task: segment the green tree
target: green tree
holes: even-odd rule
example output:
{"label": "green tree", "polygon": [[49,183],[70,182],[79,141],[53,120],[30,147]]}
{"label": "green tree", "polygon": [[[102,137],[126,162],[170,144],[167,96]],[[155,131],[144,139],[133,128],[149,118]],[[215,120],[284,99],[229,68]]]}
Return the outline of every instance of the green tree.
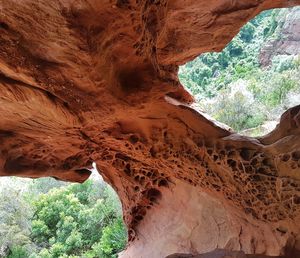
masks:
{"label": "green tree", "polygon": [[245,42],[249,43],[254,37],[255,32],[256,28],[250,21],[249,23],[248,23],[244,26],[240,32],[240,36],[241,40],[243,40]]}
{"label": "green tree", "polygon": [[32,247],[30,239],[30,218],[32,213],[31,208],[28,204],[23,197],[23,191],[19,181],[13,177],[11,180],[12,184],[8,185],[4,188],[0,188],[0,255],[9,255],[8,257],[22,257],[26,258]]}
{"label": "green tree", "polygon": [[35,214],[32,223],[32,240],[38,245],[45,248],[41,250],[40,255],[53,258],[65,256],[70,257],[86,254],[87,257],[98,257],[99,251],[104,255],[111,257],[124,248],[126,241],[126,231],[122,219],[121,209],[116,195],[109,187],[105,187],[101,184],[89,180],[82,184],[73,184],[64,188],[51,189],[49,193],[40,195],[33,203],[35,210]]}

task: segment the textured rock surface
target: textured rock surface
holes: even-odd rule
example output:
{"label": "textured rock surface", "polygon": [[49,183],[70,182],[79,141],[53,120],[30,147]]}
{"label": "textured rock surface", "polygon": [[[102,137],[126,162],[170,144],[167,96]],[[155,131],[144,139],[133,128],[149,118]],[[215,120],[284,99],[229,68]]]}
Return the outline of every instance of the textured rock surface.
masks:
{"label": "textured rock surface", "polygon": [[1,144],[0,175],[35,177],[50,176],[64,180],[81,182],[89,177],[89,169],[94,161],[102,175],[117,190],[123,205],[124,217],[129,233],[129,245],[121,257],[163,257],[173,253],[201,253],[220,248],[270,255],[283,254],[287,248],[291,249],[299,247],[300,193],[300,106],[290,109],[283,116],[280,124],[271,134],[259,139],[243,137],[215,123],[200,113],[192,103],[192,98],[177,81],[178,65],[187,62],[203,52],[221,50],[247,21],[264,9],[300,4],[299,0],[290,1],[284,0],[199,1],[167,0],[141,1],[121,0],[116,1],[76,0],[45,1],[27,0],[0,0],[0,130]]}
{"label": "textured rock surface", "polygon": [[[259,255],[255,255],[249,254],[248,255],[241,251],[230,251],[218,249],[211,252],[203,254],[198,255],[178,254],[174,254],[167,257],[168,258],[267,258],[271,256]],[[274,258],[283,258],[282,256],[278,257],[279,256],[272,256]]]}

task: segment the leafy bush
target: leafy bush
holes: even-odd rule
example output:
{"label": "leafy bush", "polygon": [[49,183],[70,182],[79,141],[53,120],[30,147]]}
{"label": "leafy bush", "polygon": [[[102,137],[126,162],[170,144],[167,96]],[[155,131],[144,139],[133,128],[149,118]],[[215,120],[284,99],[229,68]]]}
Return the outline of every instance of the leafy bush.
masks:
{"label": "leafy bush", "polygon": [[296,59],[294,56],[286,55],[277,55],[279,56],[275,56],[272,60],[272,69],[276,72],[281,73],[285,71],[290,70],[296,67]]}
{"label": "leafy bush", "polygon": [[237,91],[233,94],[228,90],[222,92],[217,101],[210,106],[210,111],[216,119],[230,126],[237,131],[240,131],[249,128],[255,127],[261,125],[265,119],[264,114],[257,108],[253,107],[253,102],[248,96],[244,95],[241,91]]}
{"label": "leafy bush", "polygon": [[[108,255],[113,255],[124,248],[126,241],[126,231],[121,218],[121,209],[117,203],[116,196],[112,190],[104,189],[99,192],[95,189],[100,185],[96,186],[92,181],[88,181],[82,185],[74,184],[64,188],[53,189],[47,194],[40,195],[38,199],[33,202],[35,209],[35,213],[32,225],[32,238],[35,243],[45,247],[40,254],[53,258],[65,255],[69,257],[83,253],[87,250],[94,250],[94,246],[99,246],[103,254]],[[89,257],[100,257],[92,252],[89,252]]]}
{"label": "leafy bush", "polygon": [[[46,179],[33,181],[23,192],[19,192],[25,187],[14,188],[4,191],[0,191],[0,251],[4,250],[6,257],[13,258],[73,258],[86,257],[90,258],[103,257],[115,257],[117,253],[125,247],[127,239],[127,233],[122,218],[122,213],[120,203],[116,194],[112,189],[104,184],[97,181],[89,180],[82,184],[57,184],[50,179],[49,182]],[[39,184],[46,184],[48,192],[42,189]]]}
{"label": "leafy bush", "polygon": [[103,234],[101,238],[100,243],[101,250],[103,250],[103,253],[109,257],[113,257],[114,255],[116,258],[116,254],[123,249],[126,242],[126,236],[125,232],[123,228],[123,223],[121,219],[120,218],[114,222],[113,226],[108,226],[103,229]]}
{"label": "leafy bush", "polygon": [[25,258],[29,256],[26,249],[24,247],[20,246],[14,246],[11,250],[10,254],[6,257],[9,258]]}
{"label": "leafy bush", "polygon": [[245,42],[249,43],[254,37],[255,32],[256,28],[251,22],[250,22],[246,24],[242,29],[240,33],[240,38]]}

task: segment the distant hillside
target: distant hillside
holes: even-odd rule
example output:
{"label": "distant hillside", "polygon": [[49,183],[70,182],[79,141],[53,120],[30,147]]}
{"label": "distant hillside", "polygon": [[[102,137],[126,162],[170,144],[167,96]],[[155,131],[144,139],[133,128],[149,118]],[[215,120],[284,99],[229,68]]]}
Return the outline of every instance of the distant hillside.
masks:
{"label": "distant hillside", "polygon": [[298,55],[300,52],[300,7],[288,10],[286,9],[280,12],[278,17],[277,36],[275,39],[270,39],[262,45],[262,47],[260,50],[259,60],[261,66],[267,66],[272,65],[272,59],[279,55]]}
{"label": "distant hillside", "polygon": [[276,120],[281,113],[287,108],[300,103],[300,7],[295,8],[270,10],[262,13],[245,25],[238,34],[221,53],[207,53],[200,56],[191,62],[180,68],[179,77],[181,81],[194,95],[203,109],[220,121],[225,123],[239,131],[260,126],[267,120]]}

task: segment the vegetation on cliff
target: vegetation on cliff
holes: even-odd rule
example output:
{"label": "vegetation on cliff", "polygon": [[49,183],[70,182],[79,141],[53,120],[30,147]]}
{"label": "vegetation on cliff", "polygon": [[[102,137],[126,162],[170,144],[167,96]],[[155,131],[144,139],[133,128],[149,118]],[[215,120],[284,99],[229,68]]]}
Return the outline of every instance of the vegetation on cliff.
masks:
{"label": "vegetation on cliff", "polygon": [[[294,24],[289,24],[291,20],[300,23],[300,7],[288,9],[276,9],[263,12],[244,26],[239,33],[227,46],[221,53],[206,53],[180,68],[179,77],[182,83],[193,93],[202,109],[218,120],[230,126],[237,131],[259,126],[268,120],[276,120],[288,108],[299,104],[300,94],[300,40],[297,47],[289,53],[282,54],[278,49],[276,42],[289,42],[289,35],[285,32]],[[267,55],[263,55],[270,46],[274,45],[273,49],[269,49]]]}

